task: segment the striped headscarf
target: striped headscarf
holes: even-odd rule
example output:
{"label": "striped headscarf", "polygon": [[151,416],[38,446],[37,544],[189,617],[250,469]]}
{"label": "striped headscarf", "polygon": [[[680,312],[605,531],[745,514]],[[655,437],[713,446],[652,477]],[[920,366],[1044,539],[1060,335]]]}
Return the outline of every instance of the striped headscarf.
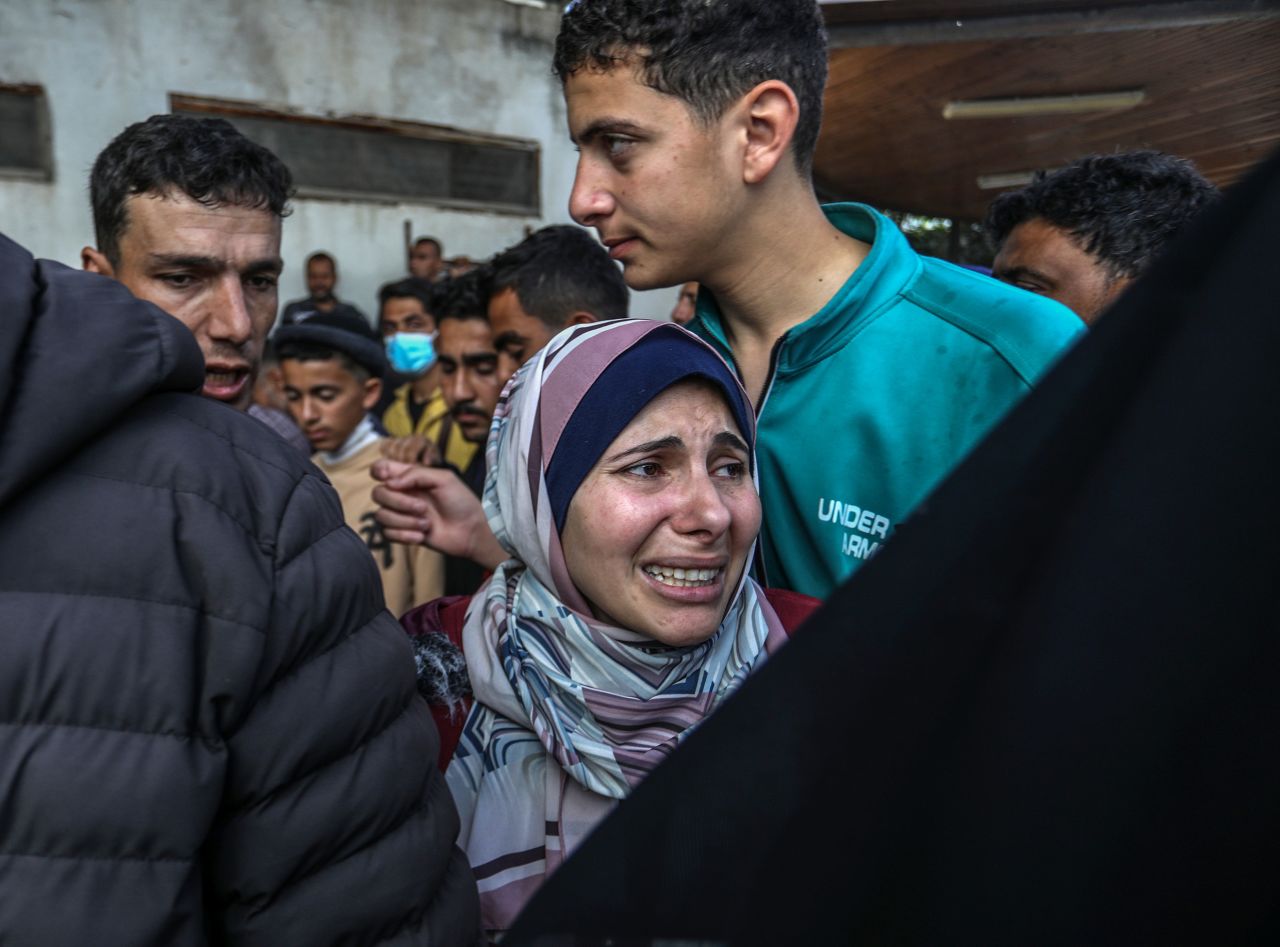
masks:
{"label": "striped headscarf", "polygon": [[[667,647],[642,634],[598,622],[568,573],[556,524],[558,502],[547,480],[548,468],[568,451],[581,450],[582,437],[566,437],[582,404],[601,400],[591,387],[620,358],[680,349],[704,369],[670,369],[670,357],[652,368],[659,382],[623,396],[641,407],[683,377],[707,377],[722,389],[741,425],[755,426],[748,399],[718,355],[682,327],[646,320],[623,320],[573,327],[560,333],[509,382],[497,407],[488,441],[484,506],[490,527],[511,556],[472,600],[462,636],[475,702],[446,775],[461,818],[460,844],[468,854],[480,887],[483,927],[503,931],[546,876],[604,815],[659,763],[786,638],[760,588],[744,573],[720,626],[707,641],[688,647]],[[755,430],[744,430],[744,440],[753,444]]]}

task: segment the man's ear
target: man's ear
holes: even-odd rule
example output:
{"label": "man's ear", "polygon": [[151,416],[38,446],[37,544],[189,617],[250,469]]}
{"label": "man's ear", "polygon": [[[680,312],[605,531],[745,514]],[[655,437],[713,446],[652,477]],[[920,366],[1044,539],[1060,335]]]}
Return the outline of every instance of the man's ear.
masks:
{"label": "man's ear", "polygon": [[763,182],[788,155],[799,117],[799,103],[794,91],[784,82],[775,79],[762,82],[747,93],[739,104],[747,144],[743,156],[743,178],[747,184]]}
{"label": "man's ear", "polygon": [[106,256],[93,247],[85,246],[81,252],[82,270],[97,273],[115,278],[114,268]]}
{"label": "man's ear", "polygon": [[364,395],[362,399],[362,405],[366,411],[371,410],[377,403],[381,396],[382,390],[382,383],[381,379],[375,377],[371,377],[364,382]]}
{"label": "man's ear", "polygon": [[586,311],[577,311],[567,320],[566,325],[582,325],[594,323],[600,320],[595,315]]}

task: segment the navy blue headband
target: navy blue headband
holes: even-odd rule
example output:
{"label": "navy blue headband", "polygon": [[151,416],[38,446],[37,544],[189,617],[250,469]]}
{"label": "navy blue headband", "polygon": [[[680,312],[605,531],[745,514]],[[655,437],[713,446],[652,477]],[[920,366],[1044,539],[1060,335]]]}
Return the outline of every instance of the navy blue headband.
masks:
{"label": "navy blue headband", "polygon": [[706,379],[722,391],[745,442],[754,450],[751,422],[753,411],[725,363],[705,344],[676,327],[665,327],[652,331],[610,363],[587,391],[564,428],[546,472],[548,495],[558,530],[563,531],[570,501],[583,480],[616,437],[653,399],[675,383],[691,378]]}

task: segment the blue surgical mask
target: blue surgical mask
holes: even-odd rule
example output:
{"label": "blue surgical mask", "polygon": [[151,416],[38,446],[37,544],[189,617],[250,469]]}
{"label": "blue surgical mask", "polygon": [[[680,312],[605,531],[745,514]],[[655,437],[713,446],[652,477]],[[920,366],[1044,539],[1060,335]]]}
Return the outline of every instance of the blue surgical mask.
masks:
{"label": "blue surgical mask", "polygon": [[401,375],[419,376],[425,373],[435,364],[436,356],[434,345],[435,333],[405,333],[401,332],[387,337],[385,341],[386,355],[393,369]]}

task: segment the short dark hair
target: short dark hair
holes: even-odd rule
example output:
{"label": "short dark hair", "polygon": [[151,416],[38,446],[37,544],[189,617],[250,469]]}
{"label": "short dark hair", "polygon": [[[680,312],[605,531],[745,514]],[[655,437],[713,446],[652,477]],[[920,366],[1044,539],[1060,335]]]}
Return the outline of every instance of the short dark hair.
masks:
{"label": "short dark hair", "polygon": [[827,72],[827,34],[817,0],[575,0],[565,13],[556,42],[553,68],[562,82],[585,66],[606,70],[635,59],[644,82],[654,90],[683,99],[705,126],[717,120],[731,104],[764,80],[776,79],[787,83],[799,100],[799,117],[791,148],[800,174],[809,175],[820,129]]}
{"label": "short dark hair", "polygon": [[1033,182],[1024,189],[999,195],[989,208],[985,227],[998,247],[1016,226],[1033,218],[1041,218],[1053,226],[1071,234],[1085,251],[1098,258],[1115,278],[1136,277],[1183,226],[1220,195],[1217,189],[1186,159],[1153,150],[1140,150],[1114,154],[1086,156],[1052,173],[1038,172]]}
{"label": "short dark hair", "polygon": [[267,210],[279,217],[287,216],[293,191],[292,173],[271,151],[247,138],[226,120],[160,113],[126,128],[96,157],[90,176],[90,194],[97,248],[114,265],[119,264],[119,241],[127,227],[126,202],[133,195],[178,191],[207,206],[236,205]]}
{"label": "short dark hair", "polygon": [[453,278],[441,284],[434,314],[438,324],[448,319],[479,319],[487,322],[487,296],[485,292],[484,275],[481,270],[475,270]]}
{"label": "short dark hair", "polygon": [[288,341],[277,345],[277,354],[280,361],[293,360],[304,362],[334,360],[361,384],[370,378],[375,377],[375,373],[342,350],[321,343],[298,341]]}
{"label": "short dark hair", "polygon": [[378,291],[379,311],[379,319],[387,301],[402,298],[411,298],[419,300],[427,314],[433,315],[438,303],[439,292],[434,286],[416,278],[408,278],[383,284]]}
{"label": "short dark hair", "polygon": [[585,311],[602,320],[627,318],[630,297],[620,269],[597,240],[585,230],[571,225],[553,225],[541,229],[495,256],[484,270],[488,296],[509,288],[514,290],[522,309],[553,329],[564,328],[575,313]]}
{"label": "short dark hair", "polygon": [[316,261],[325,261],[329,263],[331,268],[336,275],[337,271],[336,260],[331,254],[325,251],[315,251],[307,256],[304,265],[304,269],[309,268],[310,264]]}
{"label": "short dark hair", "polygon": [[434,247],[438,255],[443,256],[443,250],[441,242],[436,238],[428,236],[423,236],[416,239],[413,244],[415,248],[423,244],[429,244]]}

